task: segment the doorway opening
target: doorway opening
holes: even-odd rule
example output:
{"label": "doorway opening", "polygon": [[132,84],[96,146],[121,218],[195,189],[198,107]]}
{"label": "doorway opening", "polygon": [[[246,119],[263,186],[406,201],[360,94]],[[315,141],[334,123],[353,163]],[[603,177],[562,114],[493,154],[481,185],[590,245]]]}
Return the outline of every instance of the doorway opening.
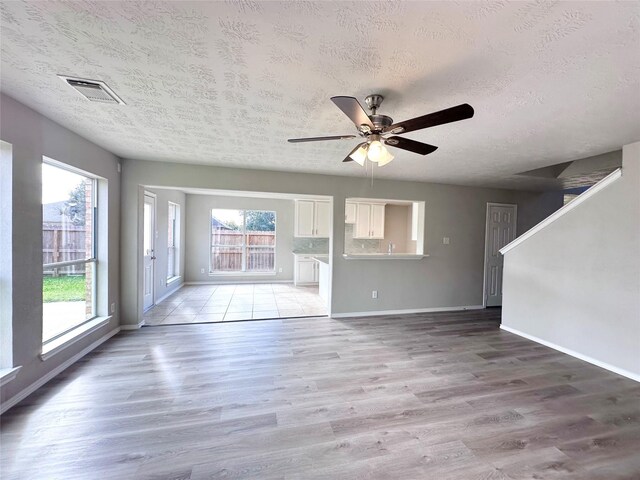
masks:
{"label": "doorway opening", "polygon": [[[144,242],[145,279],[151,275],[150,284],[155,284],[160,291],[151,308],[145,310],[143,316],[144,325],[165,325],[325,316],[329,314],[330,298],[333,197],[303,195],[174,188],[148,186],[144,189],[154,193],[158,210],[156,231],[157,248]],[[180,228],[168,234],[174,244],[180,245],[179,251],[164,252],[164,230],[162,206],[166,196],[178,207]],[[162,275],[166,261],[177,261],[172,273],[175,283],[165,288]],[[146,263],[153,256],[156,269],[149,270]],[[145,286],[144,296],[150,294]],[[165,259],[171,253],[172,260]]]}

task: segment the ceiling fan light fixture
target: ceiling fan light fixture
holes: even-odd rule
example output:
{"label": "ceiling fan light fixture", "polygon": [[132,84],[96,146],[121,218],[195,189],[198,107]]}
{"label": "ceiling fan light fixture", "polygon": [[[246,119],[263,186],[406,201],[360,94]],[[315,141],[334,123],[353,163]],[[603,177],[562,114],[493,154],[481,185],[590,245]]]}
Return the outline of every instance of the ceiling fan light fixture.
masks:
{"label": "ceiling fan light fixture", "polygon": [[367,156],[370,161],[377,163],[389,153],[382,143],[378,140],[373,140],[369,145]]}
{"label": "ceiling fan light fixture", "polygon": [[379,158],[378,162],[377,162],[379,167],[386,165],[391,162],[394,158],[394,157],[385,147],[384,151],[384,155],[383,156]]}
{"label": "ceiling fan light fixture", "polygon": [[350,155],[349,156],[349,157],[361,166],[364,166],[367,156],[368,145],[363,145]]}

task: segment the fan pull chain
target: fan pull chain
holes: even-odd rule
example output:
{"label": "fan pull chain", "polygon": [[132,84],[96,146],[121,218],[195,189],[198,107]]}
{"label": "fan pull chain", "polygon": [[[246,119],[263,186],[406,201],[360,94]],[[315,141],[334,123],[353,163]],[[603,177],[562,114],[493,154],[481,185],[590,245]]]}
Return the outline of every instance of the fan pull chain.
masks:
{"label": "fan pull chain", "polygon": [[374,180],[374,164],[370,162],[371,164],[371,188],[373,188]]}

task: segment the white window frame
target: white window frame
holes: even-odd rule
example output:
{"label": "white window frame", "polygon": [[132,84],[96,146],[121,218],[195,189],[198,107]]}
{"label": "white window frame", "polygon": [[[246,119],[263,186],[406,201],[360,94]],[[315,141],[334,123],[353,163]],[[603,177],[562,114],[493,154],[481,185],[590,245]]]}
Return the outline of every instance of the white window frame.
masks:
{"label": "white window frame", "polygon": [[[209,213],[209,275],[213,276],[222,275],[246,275],[250,276],[259,275],[275,275],[277,262],[276,252],[277,240],[277,212],[274,210],[254,209],[212,208]],[[234,245],[212,244],[213,234],[213,226],[211,221],[214,210],[232,210],[241,211],[243,219],[242,232],[242,245],[237,245],[241,250],[242,259],[241,262],[242,269],[233,271],[222,271],[212,270],[212,255],[214,247],[229,247]],[[265,271],[247,271],[246,267],[247,259],[247,249],[251,247],[246,244],[246,215],[247,211],[268,212],[273,213],[275,221],[274,234],[274,243],[273,247],[268,247],[273,249],[274,261],[274,265],[273,270]]]}
{"label": "white window frame", "polygon": [[75,329],[97,319],[97,295],[98,273],[98,262],[97,258],[98,244],[98,233],[97,229],[98,223],[98,178],[90,173],[77,169],[69,165],[44,157],[42,163],[71,172],[89,179],[93,182],[92,189],[92,250],[89,257],[84,259],[43,264],[43,270],[51,268],[60,268],[77,265],[83,265],[92,264],[92,311],[93,315],[65,330],[46,340],[42,339],[42,345],[45,346],[59,339]]}
{"label": "white window frame", "polygon": [[[174,202],[168,201],[168,212],[167,216],[168,222],[168,228],[173,228],[173,245],[169,245],[169,233],[167,229],[167,284],[180,277],[180,228],[181,212],[180,205]],[[169,274],[170,260],[169,250],[173,249],[173,257],[172,274]],[[173,220],[171,214],[172,208],[174,213]]]}

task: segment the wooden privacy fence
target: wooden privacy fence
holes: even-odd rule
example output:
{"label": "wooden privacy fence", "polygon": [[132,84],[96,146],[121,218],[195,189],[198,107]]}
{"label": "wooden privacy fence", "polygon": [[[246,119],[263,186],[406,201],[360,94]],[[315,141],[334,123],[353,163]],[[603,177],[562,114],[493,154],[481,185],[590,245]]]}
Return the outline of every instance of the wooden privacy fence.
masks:
{"label": "wooden privacy fence", "polygon": [[[275,232],[249,232],[245,233],[225,230],[217,230],[212,233],[211,271],[243,271],[243,257],[246,263],[244,271],[273,271],[275,267]],[[246,240],[244,246],[242,240]],[[246,239],[242,238],[246,235]]]}
{"label": "wooden privacy fence", "polygon": [[[84,226],[77,226],[70,224],[65,224],[63,229],[60,225],[43,224],[43,264],[76,260],[82,260],[87,258],[85,246],[86,238],[86,231]],[[79,275],[85,273],[85,264],[61,267],[65,274],[72,274]],[[58,274],[57,269],[49,269],[42,272],[46,275],[53,275]]]}

